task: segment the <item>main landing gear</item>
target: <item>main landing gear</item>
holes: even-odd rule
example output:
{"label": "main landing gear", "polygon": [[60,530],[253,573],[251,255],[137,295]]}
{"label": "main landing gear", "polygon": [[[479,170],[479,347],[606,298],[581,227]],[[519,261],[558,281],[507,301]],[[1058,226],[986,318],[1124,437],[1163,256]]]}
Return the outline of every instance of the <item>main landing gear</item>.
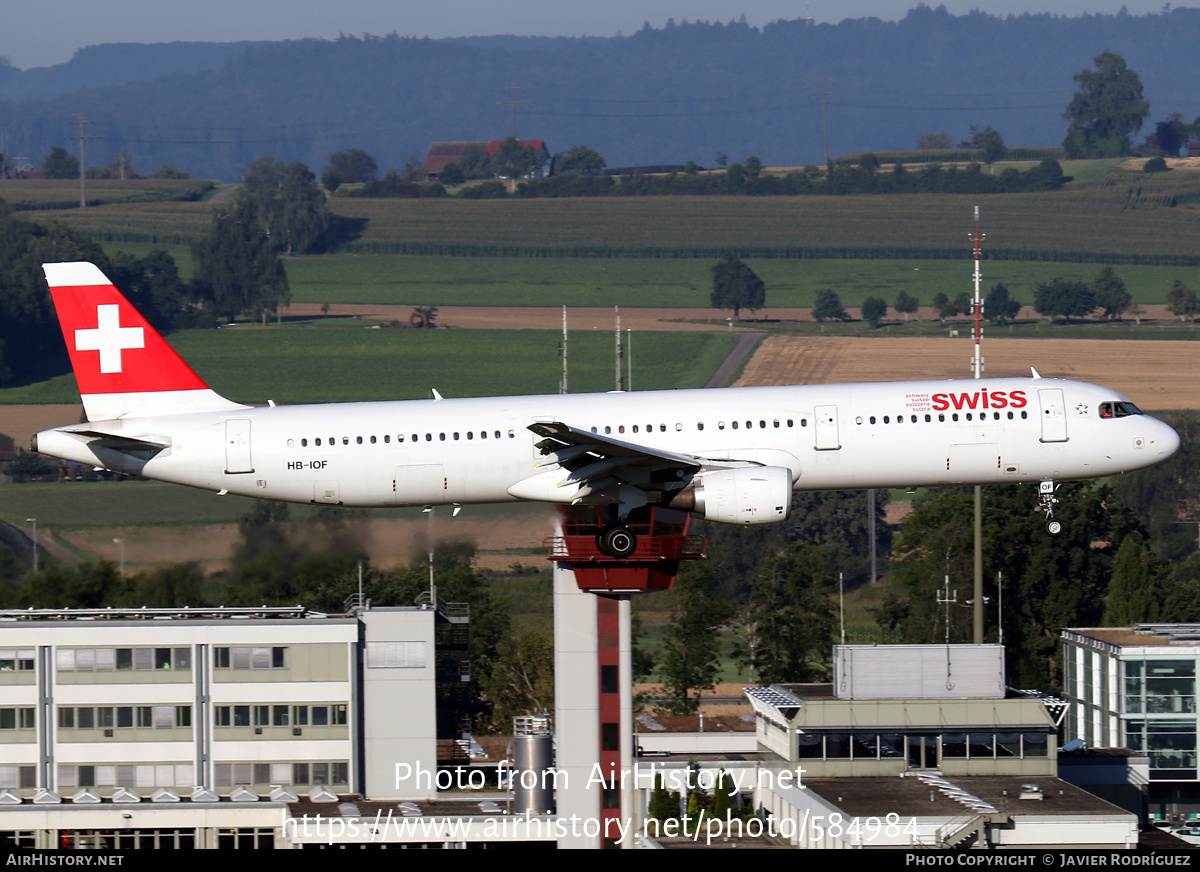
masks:
{"label": "main landing gear", "polygon": [[1063,532],[1064,526],[1062,521],[1055,518],[1053,508],[1059,501],[1055,495],[1056,485],[1052,480],[1039,482],[1039,506],[1046,512],[1047,518],[1045,525],[1046,531],[1051,537],[1057,537]]}
{"label": "main landing gear", "polygon": [[603,554],[609,557],[619,559],[627,559],[636,551],[638,542],[636,534],[627,526],[628,520],[621,517],[617,505],[610,505],[606,511],[606,523],[596,535],[596,547]]}
{"label": "main landing gear", "polygon": [[635,551],[637,547],[637,537],[629,528],[618,524],[609,524],[596,537],[596,547],[604,554],[610,557],[621,559],[630,557]]}

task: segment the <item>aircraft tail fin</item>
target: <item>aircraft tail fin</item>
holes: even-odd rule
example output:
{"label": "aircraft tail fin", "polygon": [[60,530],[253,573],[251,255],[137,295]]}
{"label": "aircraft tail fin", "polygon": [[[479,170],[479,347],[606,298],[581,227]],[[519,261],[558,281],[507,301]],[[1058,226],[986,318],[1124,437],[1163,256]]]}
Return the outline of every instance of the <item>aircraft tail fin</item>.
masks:
{"label": "aircraft tail fin", "polygon": [[42,264],[45,272],[85,409],[89,421],[247,408],[214,393],[94,264],[88,262]]}

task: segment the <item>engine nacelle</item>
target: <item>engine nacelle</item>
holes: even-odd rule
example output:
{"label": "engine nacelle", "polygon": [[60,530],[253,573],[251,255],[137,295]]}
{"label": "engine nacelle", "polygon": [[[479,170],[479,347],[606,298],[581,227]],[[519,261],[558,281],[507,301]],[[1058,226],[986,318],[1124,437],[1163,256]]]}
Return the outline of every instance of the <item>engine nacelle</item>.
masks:
{"label": "engine nacelle", "polygon": [[781,522],[789,518],[792,498],[792,474],[789,468],[775,466],[712,470],[697,478],[693,487],[693,511],[708,520],[731,524],[765,524]]}

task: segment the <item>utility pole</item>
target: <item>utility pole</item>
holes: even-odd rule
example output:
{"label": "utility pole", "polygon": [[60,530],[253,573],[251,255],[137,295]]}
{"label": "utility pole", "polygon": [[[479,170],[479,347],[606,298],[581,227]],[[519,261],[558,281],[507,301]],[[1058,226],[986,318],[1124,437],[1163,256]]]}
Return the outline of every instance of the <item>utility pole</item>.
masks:
{"label": "utility pole", "polygon": [[515,140],[517,137],[517,128],[516,121],[517,105],[530,103],[530,101],[516,99],[516,92],[521,90],[521,86],[514,83],[507,87],[511,92],[510,99],[503,101],[499,101],[497,105],[509,105],[511,109],[512,119],[512,135]]}
{"label": "utility pole", "polygon": [[78,140],[80,152],[80,173],[79,177],[80,183],[80,208],[86,208],[85,175],[86,170],[85,151],[85,141],[98,139],[98,137],[84,135],[84,125],[95,123],[90,121],[85,120],[83,113],[79,113],[78,120],[70,123],[78,124],[79,130],[79,135],[69,139]]}

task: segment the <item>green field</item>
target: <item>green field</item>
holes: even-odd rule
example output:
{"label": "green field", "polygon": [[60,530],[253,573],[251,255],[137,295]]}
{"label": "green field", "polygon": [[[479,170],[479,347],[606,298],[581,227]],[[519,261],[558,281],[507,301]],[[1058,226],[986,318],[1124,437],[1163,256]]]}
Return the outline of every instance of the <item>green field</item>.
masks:
{"label": "green field", "polygon": [[[293,302],[468,306],[536,306],[707,307],[711,291],[713,259],[436,257],[428,256],[334,254],[321,257],[292,258],[286,261]],[[881,296],[891,305],[902,290],[929,306],[939,291],[952,298],[962,291],[973,292],[973,263],[965,246],[962,261],[746,259],[767,286],[766,308],[811,306],[817,289],[834,288],[846,306],[859,306],[867,296]],[[986,261],[981,266],[984,293],[999,281],[1018,299],[1031,304],[1035,286],[1056,277],[1089,281],[1099,269],[1099,265]],[[1176,278],[1200,289],[1200,268],[1125,266],[1116,268],[1136,301],[1144,305],[1166,302],[1168,292]]]}
{"label": "green field", "polygon": [[[987,247],[998,252],[1045,252],[1050,259],[1067,260],[1081,252],[1129,256],[1160,255],[1196,256],[1195,241],[1200,235],[1200,172],[1181,170],[1153,175],[1116,171],[1101,176],[1104,166],[1088,161],[1078,172],[1087,177],[1058,192],[977,196],[935,194],[771,197],[626,197],[488,200],[426,199],[371,200],[334,197],[329,203],[338,216],[366,222],[356,247],[377,252],[414,252],[421,247],[460,247],[463,253],[481,253],[490,248],[505,256],[532,251],[548,256],[568,255],[577,248],[613,257],[628,253],[686,256],[688,251],[702,248],[707,258],[713,251],[800,248],[839,249],[872,248],[886,257],[903,257],[906,249],[966,251],[974,205],[980,205]],[[184,245],[206,232],[210,205],[202,203],[142,203],[29,213],[61,221],[111,243],[130,242]]]}
{"label": "green field", "polygon": [[[150,179],[117,180],[87,179],[86,184],[87,202],[105,201],[110,203],[154,199],[163,199],[189,196],[199,186],[207,184],[201,180]],[[15,205],[52,203],[61,204],[59,208],[77,208],[80,194],[79,179],[40,179],[22,180],[0,179],[0,199]]]}
{"label": "green field", "polygon": [[[241,326],[235,329],[182,332],[171,336],[172,344],[214,390],[234,400],[251,403],[345,402],[428,398],[435,388],[446,397],[557,393],[561,372],[560,331],[370,329],[367,322],[345,319],[326,319],[282,327]],[[641,390],[702,387],[736,344],[737,336],[726,333],[642,333],[634,335],[633,382]],[[614,389],[613,336],[606,331],[578,331],[570,335],[570,386],[573,394]],[[78,403],[74,377],[66,375],[32,385],[0,391],[0,403]]]}
{"label": "green field", "polygon": [[[38,518],[39,530],[111,529],[135,527],[170,527],[233,524],[248,511],[254,501],[249,498],[140,479],[125,479],[112,481],[0,485],[0,520],[28,529],[27,518]],[[540,504],[469,506],[460,517],[475,519],[493,517],[508,518],[514,515],[547,515],[547,508]],[[421,510],[411,508],[376,508],[369,511],[369,518],[422,518]],[[315,518],[320,510],[316,506],[290,505],[289,512],[292,521],[302,522]],[[454,522],[448,511],[439,510],[436,517],[440,535],[449,540],[454,539]],[[542,552],[538,548],[535,556],[514,557],[514,561],[543,568]],[[539,542],[514,544],[537,546]]]}

